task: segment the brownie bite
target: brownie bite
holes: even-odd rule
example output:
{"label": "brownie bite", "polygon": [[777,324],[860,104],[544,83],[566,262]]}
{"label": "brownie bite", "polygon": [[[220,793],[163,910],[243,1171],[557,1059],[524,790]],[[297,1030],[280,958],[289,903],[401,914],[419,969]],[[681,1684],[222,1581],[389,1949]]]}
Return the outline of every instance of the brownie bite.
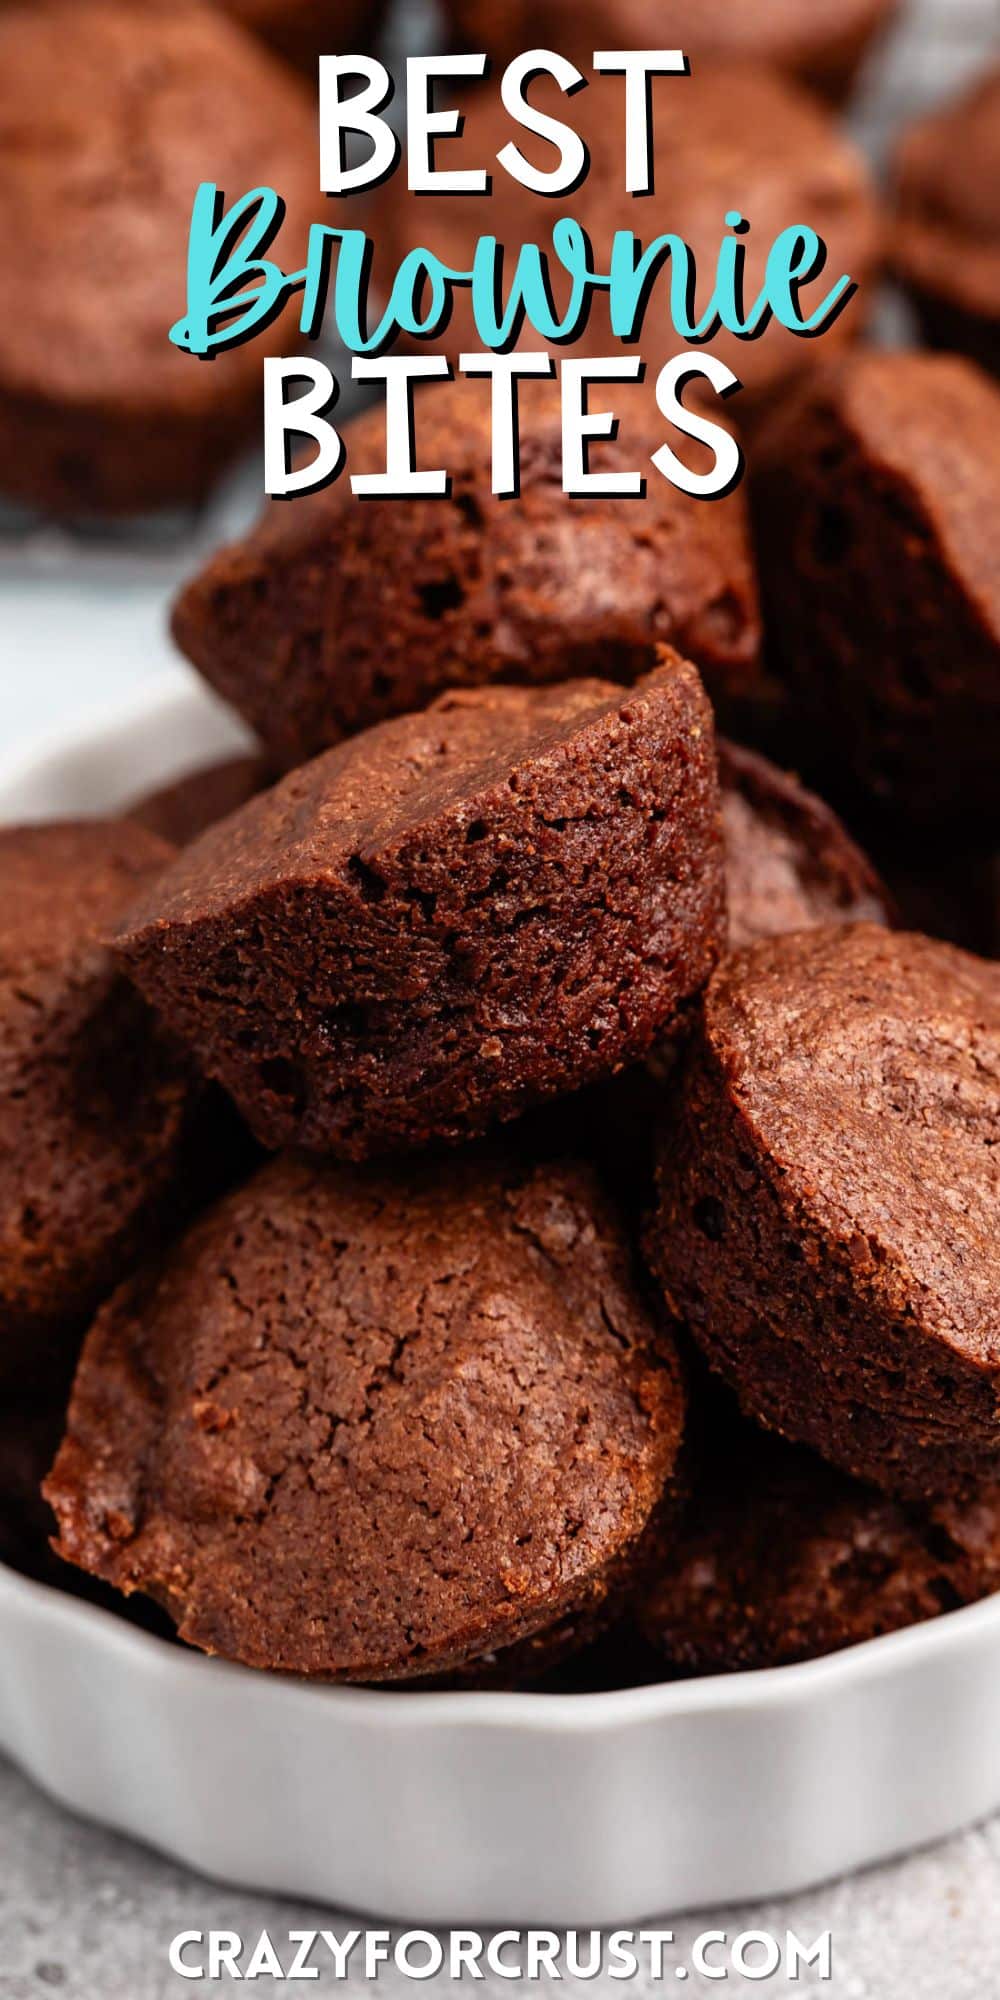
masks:
{"label": "brownie bite", "polygon": [[446,694],[427,711],[379,726],[300,768],[187,850],[131,913],[116,940],[121,959],[142,990],[235,1100],[260,1142],[356,1158],[471,1137],[541,1101],[613,1073],[669,1031],[713,968],[724,929],[722,846],[711,712],[696,671],[673,654],[628,693],[603,682],[579,681],[542,689],[492,688]]}
{"label": "brownie bite", "polygon": [[171,848],[142,829],[123,822],[69,822],[0,830],[0,1173],[0,1381],[11,1388],[39,1378],[54,1387],[87,1320],[136,1255],[176,1184],[194,1095],[190,1066],[171,1038],[155,1027],[145,1003],[119,972],[103,941],[137,895],[154,882],[171,859]]}
{"label": "brownie bite", "polygon": [[732,955],[711,981],[674,1114],[662,1127],[656,1207],[647,1231],[647,1251],[671,1305],[750,1414],[850,1472],[904,1498],[961,1491],[1000,1474],[1000,1258],[997,1231],[1000,1174],[1000,967],[923,937],[859,924],[769,938]]}
{"label": "brownie bite", "polygon": [[923,337],[932,345],[967,354],[994,373],[1000,373],[1000,220],[995,193],[1000,176],[1000,63],[952,102],[920,119],[904,134],[895,159],[896,217],[892,245],[893,268],[917,312]]}
{"label": "brownie bite", "polygon": [[0,7],[0,58],[4,103],[0,124],[0,257],[5,273],[5,309],[0,322],[0,487],[9,498],[68,515],[120,513],[198,499],[230,453],[259,428],[263,354],[281,351],[284,321],[205,364],[171,344],[168,331],[183,314],[188,230],[198,184],[213,180],[231,200],[262,184],[277,188],[288,205],[276,252],[288,270],[303,262],[308,223],[321,215],[311,97],[305,85],[219,10],[166,0],[51,0],[51,4]]}
{"label": "brownie bite", "polygon": [[995,821],[1000,730],[1000,574],[995,527],[1000,503],[1000,388],[960,357],[871,351],[843,359],[820,371],[757,441],[751,469],[771,658],[798,709],[803,754],[836,763],[883,806],[931,822],[938,816]]}
{"label": "brownie bite", "polygon": [[128,818],[177,847],[188,846],[200,833],[240,808],[267,787],[272,775],[264,758],[247,753],[195,770],[141,797],[128,808]]}
{"label": "brownie bite", "polygon": [[333,1679],[371,1681],[446,1673],[598,1606],[634,1563],[670,1489],[683,1429],[683,1387],[671,1339],[650,1317],[634,1282],[625,1237],[589,1170],[573,1164],[531,1169],[473,1155],[402,1173],[281,1159],[217,1207],[155,1268],[125,1285],[101,1312],[85,1343],[62,1448],[45,1490],[59,1521],[59,1554],[127,1592],[143,1591],[169,1609],[185,1641],[250,1665]]}
{"label": "brownie bite", "polygon": [[653,1573],[637,1591],[636,1612],[642,1634],[678,1672],[701,1674],[773,1667],[820,1656],[938,1616],[1000,1590],[1000,1482],[987,1482],[966,1499],[904,1504],[843,1475],[812,1454],[733,1416],[721,1397],[713,1398],[702,1458],[685,1524]]}
{"label": "brownie bite", "polygon": [[173,1640],[173,1627],[163,1611],[147,1599],[137,1598],[127,1603],[107,1585],[60,1560],[50,1544],[56,1521],[40,1490],[64,1434],[65,1396],[60,1401],[5,1402],[0,1412],[0,1566],[101,1609],[127,1618],[128,1623],[160,1638]]}
{"label": "brownie bite", "polygon": [[875,869],[833,811],[789,774],[756,752],[723,739],[718,744],[730,944],[735,949],[763,937],[840,922],[891,922],[890,898]]}
{"label": "brownie bite", "polygon": [[[691,75],[654,78],[651,82],[656,198],[636,198],[626,190],[624,164],[624,85],[621,78],[595,77],[569,101],[550,76],[538,75],[525,90],[533,107],[575,126],[589,151],[589,172],[573,194],[557,198],[527,189],[494,162],[511,141],[535,169],[549,173],[555,164],[552,144],[512,123],[494,84],[483,90],[467,85],[449,100],[462,105],[463,133],[442,143],[439,165],[491,171],[492,193],[483,196],[439,193],[432,200],[409,193],[399,172],[384,184],[373,219],[373,282],[385,293],[404,255],[418,245],[435,252],[450,269],[470,270],[479,235],[492,235],[508,247],[535,242],[550,255],[554,309],[567,311],[570,284],[552,250],[553,223],[567,213],[583,225],[592,246],[594,268],[607,273],[615,233],[623,229],[647,243],[666,230],[690,245],[697,264],[696,311],[703,314],[710,301],[727,215],[738,211],[751,227],[741,238],[745,261],[744,292],[749,306],[762,289],[770,245],[783,230],[809,222],[828,246],[822,276],[802,289],[802,309],[807,315],[845,273],[863,288],[880,253],[882,229],[868,167],[860,151],[821,104],[776,72],[741,61],[695,64]],[[792,379],[856,336],[863,323],[863,291],[824,333],[821,344],[771,322],[759,337],[746,341],[722,328],[711,337],[711,353],[729,365],[744,387],[727,406],[740,423],[780,396]],[[646,361],[648,381],[685,345],[671,323],[669,262],[660,269],[649,292],[634,349]],[[586,327],[567,352],[603,356],[624,351],[610,326],[607,291],[594,295]],[[459,290],[443,340],[449,354],[480,348],[468,287]],[[548,343],[528,325],[517,344],[538,351]],[[622,391],[615,383],[606,394],[620,408]],[[712,415],[727,407],[709,390]],[[693,360],[705,353],[704,343],[691,348]]]}
{"label": "brownie bite", "polygon": [[[893,923],[896,907],[874,868],[831,809],[790,775],[756,752],[717,737],[729,944],[732,950],[763,937],[840,922]],[[639,1212],[647,1207],[652,1193],[655,1129],[661,1114],[668,1113],[672,1080],[683,1053],[683,1037],[658,1044],[644,1062],[572,1098],[558,1102],[528,1121],[531,1143],[542,1145],[553,1128],[566,1146],[599,1160],[616,1188]]]}
{"label": "brownie bite", "polygon": [[589,72],[593,51],[602,48],[683,48],[690,58],[724,57],[768,64],[837,103],[846,97],[873,39],[898,11],[898,0],[694,0],[565,0],[543,0],[540,6],[525,0],[446,0],[453,41],[465,49],[486,50],[498,64],[537,44],[558,50]]}
{"label": "brownie bite", "polygon": [[[628,683],[647,670],[656,641],[673,644],[699,666],[714,693],[754,686],[759,641],[755,578],[742,491],[711,504],[683,495],[650,468],[646,499],[570,502],[561,491],[561,404],[554,384],[523,384],[522,498],[504,501],[491,494],[490,390],[484,381],[432,386],[414,398],[418,464],[452,470],[451,497],[358,501],[344,479],[291,505],[271,503],[251,535],[214,556],[183,592],[174,610],[173,636],[213,687],[243,713],[279,763],[289,767],[364,727],[424,705],[449,686],[506,681],[533,685],[596,672]],[[385,464],[384,411],[376,407],[343,426],[350,470],[370,472]],[[649,456],[632,435],[593,451],[592,470],[643,467]]]}

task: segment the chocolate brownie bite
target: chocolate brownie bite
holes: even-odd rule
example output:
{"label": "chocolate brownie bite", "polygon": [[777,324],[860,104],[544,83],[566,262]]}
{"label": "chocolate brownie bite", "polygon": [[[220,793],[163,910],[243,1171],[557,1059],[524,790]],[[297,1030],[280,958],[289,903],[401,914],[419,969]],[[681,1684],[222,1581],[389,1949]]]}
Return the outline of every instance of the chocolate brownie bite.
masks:
{"label": "chocolate brownie bite", "polygon": [[649,1256],[670,1304],[750,1414],[849,1472],[903,1498],[957,1492],[1000,1475],[1000,1275],[997,1230],[1000,1165],[1000,967],[920,936],[858,925],[794,933],[758,942],[726,960],[708,989],[674,1116],[664,1124],[658,1167],[658,1198],[646,1237]]}
{"label": "chocolate brownie bite", "polygon": [[100,1300],[123,1275],[175,1188],[195,1093],[188,1059],[154,1023],[145,1004],[117,968],[103,941],[136,896],[160,876],[173,850],[142,829],[123,822],[82,822],[0,829],[0,1170],[0,1381],[13,1388],[41,1378],[54,1390],[76,1341]]}
{"label": "chocolate brownie bite", "polygon": [[200,833],[240,808],[268,786],[272,775],[266,760],[256,754],[234,757],[194,771],[141,797],[128,808],[128,818],[177,847],[188,846]]}
{"label": "chocolate brownie bite", "polygon": [[988,1482],[966,1499],[902,1504],[828,1466],[819,1458],[718,1409],[713,1398],[711,1433],[684,1528],[636,1596],[639,1628],[676,1671],[699,1674],[768,1668],[813,1658],[893,1632],[979,1600],[1000,1588],[1000,1482]]}
{"label": "chocolate brownie bite", "polygon": [[0,7],[0,58],[4,103],[0,121],[0,258],[5,274],[5,309],[0,322],[0,485],[9,498],[68,515],[123,513],[200,498],[227,456],[259,427],[263,354],[282,351],[282,321],[206,365],[172,345],[167,332],[184,312],[184,277],[192,202],[200,182],[214,181],[232,200],[261,184],[278,188],[288,208],[278,241],[278,258],[291,270],[303,261],[307,227],[320,210],[314,142],[315,111],[305,85],[220,11],[175,0],[145,0],[140,9],[122,0],[51,0],[51,4]]}
{"label": "chocolate brownie bite", "polygon": [[[212,686],[243,714],[285,768],[376,722],[424,705],[449,686],[506,681],[533,685],[596,672],[628,683],[647,670],[656,641],[673,644],[701,668],[713,692],[754,686],[759,642],[755,579],[742,491],[709,505],[682,493],[651,471],[645,500],[569,502],[561,491],[561,404],[554,384],[523,384],[522,498],[513,502],[491,495],[490,386],[473,380],[431,387],[414,399],[418,463],[452,470],[451,498],[358,501],[343,480],[287,505],[271,502],[253,533],[215,556],[184,590],[174,610],[173,636]],[[385,463],[384,412],[374,408],[344,425],[350,468],[369,473]],[[625,437],[593,449],[592,470],[634,468],[647,462],[643,449]]]}
{"label": "chocolate brownie bite", "polygon": [[[691,75],[651,79],[652,117],[658,173],[656,199],[636,199],[624,187],[624,81],[613,77],[595,77],[569,102],[551,77],[539,74],[525,89],[535,109],[573,124],[589,149],[589,171],[577,190],[561,200],[527,189],[494,162],[510,141],[536,170],[552,171],[553,145],[511,122],[495,87],[467,88],[457,98],[464,116],[463,134],[445,142],[440,165],[491,171],[493,191],[484,196],[440,193],[432,200],[409,193],[399,173],[384,184],[373,221],[373,282],[385,294],[403,256],[418,244],[437,254],[449,268],[470,271],[478,237],[490,234],[506,245],[537,244],[550,255],[555,311],[566,312],[571,286],[552,250],[553,223],[568,212],[587,230],[596,270],[607,272],[615,233],[624,229],[648,243],[666,229],[690,245],[697,263],[697,311],[709,306],[727,215],[738,212],[751,226],[741,237],[745,258],[744,294],[749,304],[761,293],[771,244],[783,230],[809,222],[823,239],[829,254],[821,276],[802,290],[802,311],[808,315],[845,273],[863,288],[881,251],[882,228],[868,166],[858,149],[822,105],[778,73],[741,61],[696,64]],[[787,383],[816,366],[818,346],[826,355],[854,338],[863,322],[863,306],[854,300],[816,342],[772,322],[749,342],[721,328],[711,339],[711,353],[731,367],[744,388],[727,406],[708,391],[713,416],[728,410],[742,423],[782,396]],[[650,380],[685,344],[671,323],[669,263],[661,267],[650,289],[635,344]],[[601,356],[623,351],[610,325],[607,292],[594,295],[586,327],[568,352]],[[480,347],[468,286],[458,292],[443,340],[450,355]],[[517,344],[538,351],[548,343],[528,325]],[[704,353],[704,343],[690,349],[694,360]]]}
{"label": "chocolate brownie bite", "polygon": [[174,1631],[164,1612],[147,1600],[138,1598],[128,1603],[105,1584],[60,1560],[50,1545],[56,1522],[41,1490],[63,1435],[66,1411],[63,1400],[5,1404],[0,1411],[0,1564],[31,1580],[128,1619],[128,1623],[160,1638],[171,1639]]}
{"label": "chocolate brownie bite", "polygon": [[891,922],[890,898],[870,861],[852,839],[834,812],[795,778],[755,752],[722,739],[718,746],[730,943],[733,949],[767,936],[839,922]]}
{"label": "chocolate brownie bite", "polygon": [[848,357],[819,372],[757,441],[751,468],[771,657],[798,707],[804,753],[817,747],[882,805],[932,823],[936,817],[996,819],[997,746],[1000,741],[1000,572],[994,531],[1000,499],[1000,389],[968,362],[955,357],[872,351]]}
{"label": "chocolate brownie bite", "polygon": [[998,64],[953,102],[920,119],[906,132],[895,156],[896,220],[892,244],[892,266],[917,311],[923,337],[932,345],[968,355],[995,374],[1000,373],[1000,229],[995,192],[1000,176],[1000,68]]}
{"label": "chocolate brownie bite", "polygon": [[381,725],[300,768],[187,850],[128,917],[116,942],[123,963],[145,994],[233,1097],[260,1142],[356,1158],[468,1138],[536,1103],[613,1073],[669,1031],[713,968],[724,927],[722,856],[712,716],[697,673],[674,654],[628,693],[601,681],[577,681],[543,689],[491,688],[446,694],[427,711]]}
{"label": "chocolate brownie bite", "polygon": [[[875,869],[830,808],[788,774],[754,751],[717,737],[730,949],[787,931],[860,921],[889,924],[895,921],[895,905]],[[614,1189],[640,1213],[648,1207],[652,1194],[656,1126],[668,1113],[678,1063],[683,1062],[683,1036],[657,1045],[645,1061],[591,1088],[550,1105],[522,1123],[527,1142],[535,1148],[557,1144],[599,1161]]]}
{"label": "chocolate brownie bite", "polygon": [[63,1445],[45,1490],[59,1520],[59,1554],[127,1592],[143,1591],[167,1608],[187,1642],[254,1666],[348,1681],[401,1679],[451,1671],[600,1605],[635,1560],[669,1491],[683,1428],[683,1390],[676,1353],[637,1292],[623,1232],[588,1170],[573,1164],[532,1169],[473,1155],[403,1173],[281,1159],[203,1219],[158,1267],[131,1281],[104,1307],[85,1343]]}
{"label": "chocolate brownie bite", "polygon": [[870,45],[898,11],[898,0],[736,0],[611,0],[544,0],[540,7],[525,0],[447,0],[453,41],[465,49],[486,50],[498,64],[526,49],[538,45],[560,50],[588,72],[594,49],[682,47],[691,59],[723,57],[768,64],[837,103],[847,96]]}
{"label": "chocolate brownie bite", "polygon": [[[636,1588],[638,1575],[647,1568],[645,1545],[633,1564],[624,1565],[607,1593],[525,1639],[491,1649],[447,1671],[424,1673],[410,1685],[418,1692],[539,1690],[566,1674],[571,1674],[576,1663],[617,1623],[631,1583]],[[652,1533],[646,1540],[652,1547]]]}

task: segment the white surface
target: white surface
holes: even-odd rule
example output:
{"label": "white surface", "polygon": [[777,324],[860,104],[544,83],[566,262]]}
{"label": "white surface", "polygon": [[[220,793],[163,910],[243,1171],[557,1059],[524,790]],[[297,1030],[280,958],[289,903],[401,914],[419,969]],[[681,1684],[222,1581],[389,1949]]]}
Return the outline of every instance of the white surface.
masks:
{"label": "white surface", "polygon": [[[317,1687],[219,1664],[137,1632],[122,1621],[0,1570],[0,1744],[59,1800],[227,1881],[427,1921],[611,1923],[715,1901],[786,1893],[952,1831],[1000,1806],[1000,1598],[828,1659],[782,1670],[589,1696],[387,1692]],[[133,697],[122,723],[82,732],[64,728],[62,749],[0,756],[0,818],[112,809],[142,784],[216,755],[233,726],[201,691],[175,692],[173,677]]]}

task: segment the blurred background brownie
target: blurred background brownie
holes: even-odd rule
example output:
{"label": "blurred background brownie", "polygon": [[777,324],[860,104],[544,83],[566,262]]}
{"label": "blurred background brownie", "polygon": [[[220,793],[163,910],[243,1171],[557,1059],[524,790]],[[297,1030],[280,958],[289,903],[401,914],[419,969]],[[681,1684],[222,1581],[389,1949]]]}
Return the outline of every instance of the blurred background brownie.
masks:
{"label": "blurred background brownie", "polygon": [[686,1520],[659,1565],[637,1592],[636,1611],[641,1633],[677,1671],[699,1674],[773,1667],[823,1655],[941,1615],[1000,1589],[1000,1483],[987,1483],[966,1499],[903,1505],[829,1467],[811,1453],[757,1429],[731,1409],[728,1398],[714,1394],[700,1424],[703,1440]]}
{"label": "blurred background brownie", "polygon": [[755,752],[720,738],[718,748],[730,945],[734,949],[761,937],[838,922],[891,922],[891,900],[875,869],[833,811],[789,774]]}
{"label": "blurred background brownie", "polygon": [[[570,213],[588,233],[597,270],[607,270],[616,229],[633,232],[645,242],[666,229],[690,243],[699,270],[695,312],[705,312],[716,283],[716,261],[728,214],[739,212],[751,225],[744,237],[744,293],[749,306],[763,286],[769,247],[781,231],[809,220],[827,244],[829,262],[813,289],[816,304],[843,273],[863,287],[878,260],[882,230],[868,165],[825,107],[780,75],[744,63],[701,65],[696,76],[659,76],[650,85],[659,165],[656,198],[636,200],[624,185],[624,85],[621,78],[596,76],[572,97],[572,122],[588,146],[591,168],[577,191],[558,200],[528,189],[491,164],[515,131],[496,91],[462,93],[463,135],[447,142],[442,164],[491,168],[492,195],[438,194],[432,202],[409,192],[398,174],[386,183],[374,210],[374,283],[392,275],[405,252],[422,243],[455,269],[468,270],[480,233],[507,243],[552,246],[552,223]],[[816,362],[816,343],[772,323],[763,337],[745,341],[721,329],[709,346],[744,385],[729,407],[740,422],[754,421],[783,387]],[[670,261],[654,279],[635,344],[650,377],[684,347],[670,315]],[[620,338],[610,330],[606,294],[597,294],[573,354],[621,354]],[[468,290],[459,293],[445,337],[449,353],[480,346]],[[823,334],[826,353],[851,341],[864,325],[864,308],[853,302]],[[528,86],[528,101],[557,119],[566,114],[566,95],[543,73]],[[516,129],[517,150],[539,170],[553,170],[553,147],[531,132]],[[570,294],[555,265],[554,305],[564,311]],[[517,343],[526,348],[544,348],[546,341],[528,326]],[[712,413],[723,407],[708,389]],[[813,292],[802,290],[802,311]],[[690,349],[696,361],[705,344]]]}
{"label": "blurred background brownie", "polygon": [[[247,718],[277,760],[288,766],[373,723],[423,705],[448,686],[492,681],[545,682],[592,673],[629,682],[648,669],[657,640],[674,645],[697,664],[713,691],[753,690],[760,631],[743,493],[708,504],[682,494],[648,467],[648,421],[633,435],[625,394],[621,442],[598,445],[590,456],[593,470],[648,469],[646,499],[568,502],[561,489],[561,403],[550,383],[522,384],[522,495],[516,503],[492,497],[489,386],[473,380],[430,389],[414,398],[418,464],[452,471],[450,498],[358,500],[345,479],[290,504],[271,503],[250,536],[217,554],[185,588],[174,610],[174,636],[208,681]],[[350,471],[373,471],[385,463],[384,410],[373,409],[344,425]]]}
{"label": "blurred background brownie", "polygon": [[0,488],[12,499],[69,516],[127,512],[199,498],[231,452],[259,430],[263,354],[282,349],[282,322],[206,364],[170,344],[168,330],[184,314],[187,243],[192,203],[199,183],[213,180],[232,200],[257,186],[273,185],[288,204],[278,253],[289,270],[303,261],[308,223],[320,215],[312,96],[290,71],[216,9],[167,0],[56,0],[0,7],[0,60],[5,111],[0,118],[0,260],[5,272],[5,308],[0,325]]}
{"label": "blurred background brownie", "polygon": [[118,971],[103,941],[135,896],[161,873],[173,850],[142,829],[123,822],[79,822],[0,830],[0,1287],[0,1380],[14,1386],[45,1380],[53,1393],[87,1319],[146,1242],[176,1189],[193,1110],[194,1080],[187,1058],[155,1024],[143,1000]]}
{"label": "blurred background brownie", "polygon": [[996,198],[1000,177],[1000,63],[955,100],[923,117],[904,134],[895,158],[896,218],[892,247],[893,267],[916,309],[923,337],[932,345],[968,354],[995,374],[1000,373],[1000,207]]}
{"label": "blurred background brownie", "polygon": [[[440,193],[432,200],[409,193],[399,173],[387,181],[375,205],[373,281],[384,285],[416,243],[431,249],[451,268],[468,270],[480,233],[514,246],[534,242],[551,251],[553,222],[571,214],[588,232],[596,268],[607,271],[615,231],[626,230],[647,241],[665,230],[682,237],[696,254],[698,274],[696,309],[704,313],[714,289],[720,240],[726,233],[726,215],[737,211],[752,224],[743,241],[747,309],[762,288],[771,241],[784,229],[808,221],[825,241],[829,257],[822,277],[801,292],[806,314],[844,273],[863,289],[880,254],[882,230],[870,174],[862,155],[822,105],[780,75],[743,62],[698,65],[696,75],[652,78],[651,89],[659,175],[655,199],[637,199],[626,191],[623,160],[624,88],[621,78],[596,77],[572,97],[569,117],[590,150],[589,172],[576,191],[559,199],[530,191],[495,165],[495,155],[515,137],[519,152],[540,171],[551,171],[556,158],[551,144],[526,130],[515,130],[495,88],[462,90],[463,134],[442,144],[440,165],[490,169],[493,192],[485,196]],[[724,330],[711,337],[711,352],[730,366],[745,387],[729,406],[740,421],[756,414],[797,375],[816,365],[819,344],[771,322],[765,335],[747,342]],[[649,378],[684,345],[673,328],[669,306],[670,262],[656,278],[634,348],[646,361]],[[624,351],[610,328],[606,294],[594,298],[589,320],[571,352],[605,355]],[[467,290],[459,292],[444,340],[449,353],[480,347]],[[855,337],[864,323],[864,304],[854,300],[824,334],[821,346],[826,355]],[[566,115],[567,99],[551,77],[539,74],[525,91],[532,106],[558,118]],[[557,267],[552,290],[557,309],[564,312],[570,289]],[[528,326],[518,344],[544,350],[547,342]]]}
{"label": "blurred background brownie", "polygon": [[140,1590],[167,1607],[187,1642],[251,1665],[328,1678],[370,1681],[445,1673],[600,1605],[634,1560],[671,1487],[682,1436],[684,1401],[677,1353],[636,1290],[626,1239],[588,1170],[570,1164],[528,1171],[497,1158],[466,1157],[404,1176],[279,1161],[209,1214],[161,1264],[122,1288],[94,1323],[80,1364],[64,1442],[45,1490],[59,1520],[60,1554],[128,1593]]}
{"label": "blurred background brownie", "polygon": [[315,77],[320,54],[351,54],[369,49],[379,32],[386,9],[385,0],[217,0],[237,21],[267,42],[282,57]]}
{"label": "blurred background brownie", "polygon": [[1000,387],[963,358],[869,350],[823,367],[756,440],[750,468],[771,662],[796,704],[803,765],[838,766],[881,805],[909,818],[997,821],[997,740],[1000,735],[1000,568],[995,527],[1000,512]]}
{"label": "blurred background brownie", "polygon": [[116,943],[123,964],[163,1016],[196,1051],[201,1067],[229,1090],[260,1142],[356,1158],[465,1138],[637,1060],[671,1028],[714,966],[724,933],[723,862],[711,711],[694,668],[666,655],[661,668],[629,691],[586,680],[542,689],[489,688],[446,694],[427,711],[380,725],[300,769],[199,840],[125,917]]}
{"label": "blurred background brownie", "polygon": [[917,935],[857,924],[769,938],[728,957],[709,985],[677,1103],[662,1123],[657,1202],[646,1245],[671,1307],[751,1415],[852,1473],[906,1499],[959,1491],[1000,1476],[1000,1426],[995,1385],[1000,1359],[1000,967]]}
{"label": "blurred background brownie", "polygon": [[594,49],[682,47],[697,67],[700,58],[721,56],[769,64],[834,101],[846,97],[874,37],[898,12],[898,0],[581,0],[450,0],[446,0],[453,41],[462,48],[487,51],[498,64],[534,46],[552,47],[588,69]]}

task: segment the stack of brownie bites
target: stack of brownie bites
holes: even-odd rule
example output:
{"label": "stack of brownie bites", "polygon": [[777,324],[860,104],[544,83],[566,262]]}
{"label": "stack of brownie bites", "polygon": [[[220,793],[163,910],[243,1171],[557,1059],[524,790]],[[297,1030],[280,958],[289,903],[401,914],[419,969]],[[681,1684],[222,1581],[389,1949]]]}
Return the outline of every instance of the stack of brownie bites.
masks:
{"label": "stack of brownie bites", "polygon": [[[414,399],[418,457],[451,472],[447,498],[358,502],[344,480],[278,507],[189,578],[172,611],[175,640],[197,671],[254,729],[257,752],[185,778],[114,819],[3,830],[0,929],[0,1556],[238,1663],[329,1680],[569,1688],[792,1662],[931,1617],[1000,1589],[1000,996],[997,797],[1000,744],[1000,246],[980,198],[1000,146],[996,79],[902,139],[888,207],[832,110],[893,7],[882,0],[761,0],[747,6],[453,4],[446,29],[455,48],[647,46],[695,35],[693,78],[672,96],[657,219],[703,247],[738,202],[764,239],[809,217],[862,291],[823,342],[772,335],[725,352],[746,385],[724,408],[746,430],[747,482],[708,504],[651,475],[642,500],[564,498],[557,384],[522,385],[520,499],[492,497],[487,383],[426,385]],[[56,78],[122,265],[142,230],[147,290],[125,295],[113,349],[80,281],[69,286],[45,126],[24,122],[13,167],[76,326],[41,376],[43,287],[0,326],[0,463],[16,497],[53,513],[129,510],[198,495],[246,429],[261,353],[251,342],[208,376],[163,339],[193,181],[275,182],[302,230],[316,181],[308,81],[287,65],[352,8],[259,6],[132,8],[114,0],[3,9],[4,74]],[[489,198],[438,201],[430,218],[390,179],[371,225],[389,264],[418,237],[461,266],[477,234],[536,241],[552,207],[508,180]],[[635,220],[594,98],[590,175],[573,202],[597,249]],[[890,261],[930,345],[888,354],[864,343],[866,288]],[[640,463],[650,401],[637,386],[593,466]],[[472,102],[458,151],[486,158],[507,138],[493,90]],[[384,414],[371,407],[345,425],[352,471],[384,465]],[[975,131],[983,173],[956,173],[953,130]],[[141,176],[129,148],[140,111],[148,137]],[[27,287],[11,216],[5,263]]]}

